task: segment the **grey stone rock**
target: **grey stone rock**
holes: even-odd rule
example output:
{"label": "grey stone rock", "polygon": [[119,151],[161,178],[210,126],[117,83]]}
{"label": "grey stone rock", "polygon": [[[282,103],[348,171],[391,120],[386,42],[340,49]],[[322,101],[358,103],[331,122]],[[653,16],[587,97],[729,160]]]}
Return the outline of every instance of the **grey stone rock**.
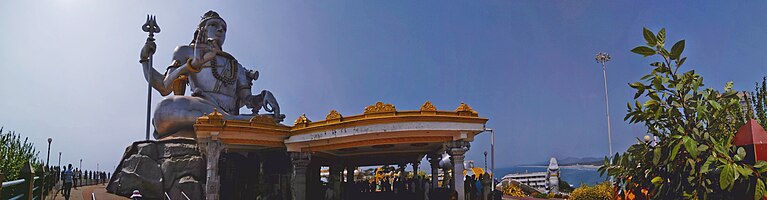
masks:
{"label": "grey stone rock", "polygon": [[137,154],[142,155],[148,156],[149,157],[153,160],[157,160],[158,159],[157,152],[157,148],[155,143],[140,143],[135,145],[137,150]]}
{"label": "grey stone rock", "polygon": [[122,196],[129,197],[137,188],[146,199],[163,199],[165,191],[172,196],[171,199],[186,199],[181,194],[181,190],[192,199],[201,199],[203,195],[206,162],[193,139],[171,139],[159,141],[138,141],[129,146],[123,156],[107,187],[108,192]]}
{"label": "grey stone rock", "polygon": [[205,177],[205,163],[201,156],[186,156],[184,157],[177,157],[165,159],[162,162],[161,167],[164,174],[164,180],[170,180],[164,182],[164,189],[167,191],[174,185],[175,181],[173,180],[178,180],[186,176],[198,177],[199,178]]}
{"label": "grey stone rock", "polygon": [[187,195],[191,199],[204,199],[204,192],[202,183],[191,176],[186,176],[179,179],[178,180],[169,191],[168,193],[171,199],[187,199],[180,193],[182,192]]}
{"label": "grey stone rock", "polygon": [[158,198],[162,197],[163,188],[162,187],[162,172],[159,165],[149,157],[144,155],[135,154],[122,161],[121,166],[123,166],[117,174],[116,179],[117,185],[113,188],[114,192],[113,193],[123,196],[130,196],[133,190],[138,190],[147,198]]}
{"label": "grey stone rock", "polygon": [[201,156],[200,152],[197,148],[197,144],[174,143],[163,143],[159,146],[158,144],[160,156],[163,158],[179,157],[188,156]]}

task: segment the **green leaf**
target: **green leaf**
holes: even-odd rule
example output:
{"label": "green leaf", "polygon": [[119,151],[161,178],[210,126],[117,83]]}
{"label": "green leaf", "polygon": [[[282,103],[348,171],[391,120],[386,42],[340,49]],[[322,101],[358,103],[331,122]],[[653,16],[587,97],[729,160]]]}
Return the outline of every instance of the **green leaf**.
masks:
{"label": "green leaf", "polygon": [[752,167],[760,169],[766,166],[767,166],[767,162],[763,161],[764,160],[761,160],[757,161],[755,165]]}
{"label": "green leaf", "polygon": [[646,107],[652,106],[653,105],[657,105],[658,103],[659,102],[653,99],[649,99],[651,100],[646,101],[643,106]]}
{"label": "green leaf", "polygon": [[657,39],[653,33],[648,29],[647,28],[643,28],[643,35],[646,41],[649,46],[653,47],[657,45]]}
{"label": "green leaf", "polygon": [[697,142],[688,136],[684,136],[683,138],[683,142],[686,150],[690,153],[691,157],[697,157],[699,152],[697,148],[698,144]]}
{"label": "green leaf", "polygon": [[685,57],[681,58],[677,63],[677,66],[680,67],[683,65],[686,60],[687,57]]}
{"label": "green leaf", "polygon": [[676,59],[680,57],[684,49],[685,45],[685,40],[681,40],[674,44],[671,50],[671,54],[670,58],[672,59]]}
{"label": "green leaf", "polygon": [[640,82],[633,82],[635,83],[630,83],[629,86],[636,89],[643,88],[644,88],[644,84],[643,84]]}
{"label": "green leaf", "polygon": [[659,47],[660,45],[661,49],[665,45],[666,33],[665,28],[663,28],[658,32],[657,37],[658,41],[657,42]]}
{"label": "green leaf", "polygon": [[707,102],[712,105],[715,109],[720,110],[722,109],[722,106],[717,102],[712,100],[708,100]]}
{"label": "green leaf", "polygon": [[698,150],[699,152],[703,152],[707,150],[709,147],[708,145],[703,144],[699,146],[698,145]]}
{"label": "green leaf", "polygon": [[736,174],[733,169],[730,165],[725,165],[722,169],[720,175],[720,179],[719,181],[720,189],[724,190],[734,183],[736,175]]}
{"label": "green leaf", "polygon": [[672,150],[670,159],[673,160],[675,159],[677,152],[678,154],[679,148],[680,148],[682,144],[681,142],[677,142],[677,143],[673,148],[673,150]]}
{"label": "green leaf", "polygon": [[755,194],[754,199],[760,199],[767,194],[767,191],[765,190],[765,186],[764,182],[760,179],[757,179],[757,181],[755,189]]}
{"label": "green leaf", "polygon": [[648,56],[655,55],[656,53],[656,51],[648,47],[644,46],[640,46],[631,50],[631,52],[642,55],[646,57]]}
{"label": "green leaf", "polygon": [[744,148],[743,147],[739,147],[737,150],[737,155],[741,157],[741,158],[745,158],[746,156],[746,152]]}
{"label": "green leaf", "polygon": [[654,165],[658,165],[659,162],[661,158],[662,154],[662,148],[655,148],[653,152],[653,160],[652,160]]}
{"label": "green leaf", "polygon": [[655,177],[650,181],[654,184],[661,184],[663,182],[663,178],[659,177],[661,176],[657,176]]}
{"label": "green leaf", "polygon": [[709,170],[710,165],[716,161],[716,158],[715,160],[714,155],[710,155],[701,167],[700,169],[700,173],[707,173]]}
{"label": "green leaf", "polygon": [[738,171],[743,177],[747,177],[751,175],[753,173],[753,169],[752,171],[751,169],[747,167],[738,166],[736,167]]}

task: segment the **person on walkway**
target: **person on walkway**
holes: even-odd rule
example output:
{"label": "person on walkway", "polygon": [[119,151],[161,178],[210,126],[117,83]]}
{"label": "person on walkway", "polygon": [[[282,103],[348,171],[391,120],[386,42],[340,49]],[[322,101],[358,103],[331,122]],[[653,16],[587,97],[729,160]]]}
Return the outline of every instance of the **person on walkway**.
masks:
{"label": "person on walkway", "polygon": [[[73,171],[72,169],[73,175],[73,183],[72,187],[75,189],[77,189],[79,181],[79,171],[76,167]],[[67,169],[66,165],[64,168],[64,171],[68,170]]]}
{"label": "person on walkway", "polygon": [[430,200],[430,197],[431,183],[432,182],[428,181],[424,183],[424,189],[423,187],[424,193],[424,198],[422,199],[426,200]]}
{"label": "person on walkway", "polygon": [[69,164],[67,169],[63,172],[62,178],[63,182],[62,195],[64,196],[65,200],[69,200],[70,196],[70,194],[73,182],[73,176],[74,174],[72,170],[72,166],[73,165]]}
{"label": "person on walkway", "polygon": [[143,198],[144,197],[140,194],[139,190],[134,190],[132,193],[131,197],[129,197],[133,200],[142,200]]}
{"label": "person on walkway", "polygon": [[323,199],[328,200],[334,200],[335,196],[335,192],[333,191],[332,187],[330,187],[328,186],[325,192],[325,198]]}

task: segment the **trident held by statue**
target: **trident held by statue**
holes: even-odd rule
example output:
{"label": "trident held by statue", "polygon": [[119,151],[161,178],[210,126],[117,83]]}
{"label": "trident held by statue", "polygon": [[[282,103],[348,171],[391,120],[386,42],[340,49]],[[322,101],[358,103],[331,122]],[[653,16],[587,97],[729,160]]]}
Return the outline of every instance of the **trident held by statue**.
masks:
{"label": "trident held by statue", "polygon": [[[147,42],[154,42],[154,33],[159,33],[161,30],[156,21],[155,16],[151,15],[147,15],[146,23],[142,25],[142,29],[144,32],[148,32]],[[148,81],[147,109],[146,118],[146,140],[149,140],[150,123],[151,103],[151,93],[152,89],[151,85],[151,81]],[[148,60],[149,64],[149,67],[153,67],[152,61],[153,55],[151,55]],[[152,80],[151,74],[150,72],[148,80]]]}

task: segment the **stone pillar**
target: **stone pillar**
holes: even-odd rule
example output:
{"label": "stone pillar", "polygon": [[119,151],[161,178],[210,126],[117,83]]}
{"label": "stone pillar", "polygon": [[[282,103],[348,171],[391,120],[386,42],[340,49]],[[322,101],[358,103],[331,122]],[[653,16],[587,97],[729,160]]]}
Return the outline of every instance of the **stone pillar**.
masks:
{"label": "stone pillar", "polygon": [[341,182],[343,167],[339,165],[331,165],[329,168],[329,183],[334,193],[333,199],[338,200],[340,200],[340,197],[342,193],[341,188]]}
{"label": "stone pillar", "polygon": [[432,153],[434,154],[428,154],[428,159],[431,167],[432,185],[431,189],[437,188],[439,187],[438,183],[439,183],[438,177],[439,169],[439,163],[441,158],[441,154],[437,153]]}
{"label": "stone pillar", "polygon": [[217,140],[217,138],[213,138],[205,144],[206,163],[206,173],[207,175],[205,189],[205,196],[207,200],[218,200],[220,188],[220,177],[218,173],[219,165],[219,158],[222,148],[220,141]]}
{"label": "stone pillar", "polygon": [[342,190],[344,190],[343,200],[344,199],[352,199],[352,194],[355,194],[359,192],[352,189],[356,189],[355,184],[355,173],[354,173],[356,166],[354,166],[350,164],[346,166],[346,170],[347,172],[346,177],[346,181],[347,181],[343,186]]}
{"label": "stone pillar", "polygon": [[468,151],[470,147],[469,142],[463,141],[453,141],[448,143],[447,148],[448,146],[448,152],[451,156],[453,166],[454,188],[458,193],[458,200],[465,200],[464,181],[465,177],[463,173],[464,169],[464,154]]}
{"label": "stone pillar", "polygon": [[307,194],[306,185],[307,185],[306,178],[307,169],[311,159],[311,154],[308,152],[290,152],[291,159],[292,163],[292,173],[291,188],[292,200],[306,200],[306,192]]}
{"label": "stone pillar", "polygon": [[307,195],[318,196],[323,196],[324,192],[325,191],[321,191],[319,183],[320,183],[320,172],[321,166],[318,164],[309,164],[307,170],[306,174],[307,172],[306,185]]}
{"label": "stone pillar", "polygon": [[354,172],[356,167],[350,165],[346,167],[347,172],[346,177],[347,183],[354,183],[355,179],[355,175]]}
{"label": "stone pillar", "polygon": [[415,187],[409,189],[413,192],[417,192],[421,191],[421,187],[422,179],[418,175],[420,160],[419,160],[412,162],[413,172],[414,174],[412,182],[415,184],[411,185]]}

